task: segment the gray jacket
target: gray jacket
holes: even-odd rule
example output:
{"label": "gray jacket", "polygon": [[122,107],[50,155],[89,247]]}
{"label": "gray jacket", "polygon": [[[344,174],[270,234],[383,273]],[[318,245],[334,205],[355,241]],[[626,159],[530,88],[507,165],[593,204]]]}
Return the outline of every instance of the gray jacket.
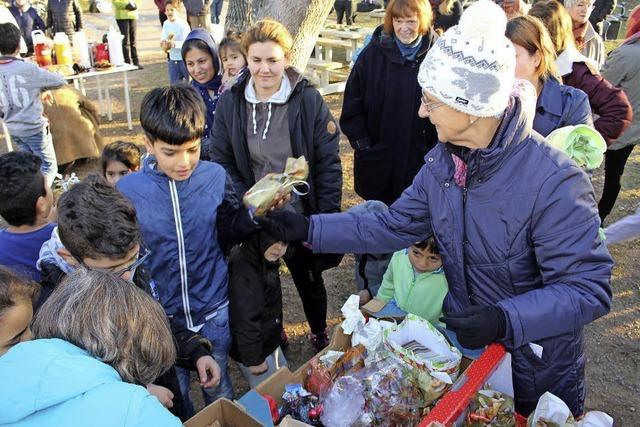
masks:
{"label": "gray jacket", "polygon": [[628,145],[640,143],[640,37],[633,40],[629,40],[610,53],[601,71],[604,78],[614,85],[622,89],[627,96],[634,112],[634,116],[630,125],[622,135],[609,146],[608,150],[614,150],[622,148]]}
{"label": "gray jacket", "polygon": [[43,107],[40,97],[41,91],[62,87],[66,83],[63,77],[17,58],[1,57],[8,62],[0,62],[0,116],[5,122],[10,135],[21,137],[34,135],[41,131],[46,122],[43,116]]}
{"label": "gray jacket", "polygon": [[604,229],[606,237],[605,243],[608,246],[628,240],[638,238],[640,237],[640,208],[639,206],[636,212],[621,219]]}

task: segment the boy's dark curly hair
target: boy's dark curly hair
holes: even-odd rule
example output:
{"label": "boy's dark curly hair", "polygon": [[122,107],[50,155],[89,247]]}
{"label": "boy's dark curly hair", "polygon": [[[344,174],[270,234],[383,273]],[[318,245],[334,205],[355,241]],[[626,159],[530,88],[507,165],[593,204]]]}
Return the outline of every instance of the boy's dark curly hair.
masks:
{"label": "boy's dark curly hair", "polygon": [[11,226],[34,225],[36,218],[36,203],[39,198],[46,196],[45,179],[40,170],[42,160],[30,152],[16,151],[0,156],[0,214]]}
{"label": "boy's dark curly hair", "polygon": [[98,259],[107,257],[114,259],[126,256],[140,241],[140,234],[134,207],[118,190],[113,187],[100,175],[91,175],[82,182],[74,186],[60,198],[58,206],[58,228],[60,239],[66,249],[75,257],[80,259],[89,258]]}
{"label": "boy's dark curly hair", "polygon": [[423,250],[426,249],[430,252],[435,255],[439,255],[437,244],[434,237],[432,236],[431,236],[426,239],[413,245],[419,249]]}

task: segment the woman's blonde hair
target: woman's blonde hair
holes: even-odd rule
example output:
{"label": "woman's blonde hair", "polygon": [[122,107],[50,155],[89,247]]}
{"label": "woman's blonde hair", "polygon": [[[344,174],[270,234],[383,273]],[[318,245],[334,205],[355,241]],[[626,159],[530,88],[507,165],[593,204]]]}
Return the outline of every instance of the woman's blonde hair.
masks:
{"label": "woman's blonde hair", "polygon": [[383,26],[384,32],[390,35],[394,33],[393,24],[393,18],[410,17],[416,13],[419,23],[418,33],[423,35],[428,33],[432,25],[433,15],[430,3],[426,0],[391,0],[386,9]]}
{"label": "woman's blonde hair", "polygon": [[284,52],[286,57],[288,58],[293,46],[293,39],[291,35],[284,25],[277,21],[268,18],[259,21],[252,27],[243,34],[241,43],[245,52],[248,52],[250,46],[255,43],[272,41],[280,46]]}
{"label": "woman's blonde hair", "polygon": [[143,385],[151,383],[174,364],[176,357],[176,350],[166,315],[160,305],[150,296],[134,285],[107,272],[80,269],[66,277],[50,296],[37,313],[32,329],[35,338],[59,338],[69,342],[87,351],[90,355],[114,368],[125,382]]}
{"label": "woman's blonde hair", "polygon": [[456,0],[442,0],[438,6],[438,10],[441,15],[450,15],[453,9],[454,4]]}
{"label": "woman's blonde hair", "polygon": [[532,56],[539,52],[540,62],[536,69],[536,78],[545,80],[549,77],[553,77],[559,80],[559,77],[555,63],[556,56],[554,47],[549,34],[540,20],[533,16],[524,15],[516,17],[508,21],[506,31],[506,35],[513,43],[522,47]]}
{"label": "woman's blonde hair", "polygon": [[542,0],[535,3],[529,11],[528,15],[533,16],[540,19],[548,31],[557,56],[559,55],[569,47],[574,45],[574,39],[572,27],[572,21],[570,16],[562,4],[554,0]]}

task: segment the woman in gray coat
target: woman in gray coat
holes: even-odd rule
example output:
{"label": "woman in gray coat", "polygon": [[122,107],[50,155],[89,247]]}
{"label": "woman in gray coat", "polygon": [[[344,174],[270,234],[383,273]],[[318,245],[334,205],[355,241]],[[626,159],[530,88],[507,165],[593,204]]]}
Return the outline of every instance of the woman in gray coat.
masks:
{"label": "woman in gray coat", "polygon": [[83,26],[83,20],[81,7],[76,0],[48,0],[47,7],[47,19],[46,28],[53,35],[58,32],[65,32],[71,41],[74,32],[82,30]]}
{"label": "woman in gray coat", "polygon": [[627,160],[635,146],[640,143],[640,6],[636,6],[630,14],[627,27],[626,38],[622,45],[610,53],[601,71],[604,78],[624,91],[633,109],[634,116],[630,125],[618,139],[612,142],[605,154],[605,176],[603,193],[598,206],[601,218],[603,222],[614,206],[621,187],[621,180]]}

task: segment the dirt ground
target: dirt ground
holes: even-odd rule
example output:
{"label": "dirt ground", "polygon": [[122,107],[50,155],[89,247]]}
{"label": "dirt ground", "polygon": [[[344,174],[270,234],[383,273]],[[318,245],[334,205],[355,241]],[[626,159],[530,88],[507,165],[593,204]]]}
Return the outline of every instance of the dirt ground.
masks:
{"label": "dirt ground", "polygon": [[[613,279],[613,303],[611,311],[608,315],[594,322],[586,328],[587,380],[588,384],[587,409],[599,409],[609,413],[619,426],[637,425],[635,420],[640,407],[640,287],[640,244],[636,241],[615,246],[610,250],[616,262]],[[166,63],[158,56],[148,56],[143,59],[144,70],[131,73],[131,102],[134,120],[134,129],[130,132],[126,127],[121,82],[116,77],[110,82],[114,114],[112,122],[104,122],[100,128],[106,142],[125,140],[142,144],[142,132],[137,120],[141,99],[147,91],[156,86],[167,84]],[[285,327],[291,343],[285,353],[291,368],[295,369],[315,354],[306,336],[309,332],[298,296],[289,275],[285,274],[283,278],[283,300]],[[339,267],[324,273],[328,297],[328,321],[331,328],[340,322],[340,307],[355,288],[352,256],[347,256]],[[610,223],[634,211],[640,203],[640,150],[636,149],[629,160],[623,181],[623,188],[617,204],[608,221]],[[343,205],[345,209],[357,204],[360,200],[353,190],[353,156],[351,148],[343,136],[340,147],[344,174]],[[99,168],[96,159],[77,163],[69,168],[82,176]],[[246,383],[232,362],[232,376],[237,396],[241,396],[248,388]],[[334,116],[339,118],[342,99],[342,94],[325,97]],[[594,187],[599,198],[603,179],[602,170],[598,170],[594,178]],[[90,83],[87,87],[89,97],[96,96],[95,89]],[[5,151],[4,143],[0,143],[0,153]],[[203,401],[196,399],[200,407]]]}

